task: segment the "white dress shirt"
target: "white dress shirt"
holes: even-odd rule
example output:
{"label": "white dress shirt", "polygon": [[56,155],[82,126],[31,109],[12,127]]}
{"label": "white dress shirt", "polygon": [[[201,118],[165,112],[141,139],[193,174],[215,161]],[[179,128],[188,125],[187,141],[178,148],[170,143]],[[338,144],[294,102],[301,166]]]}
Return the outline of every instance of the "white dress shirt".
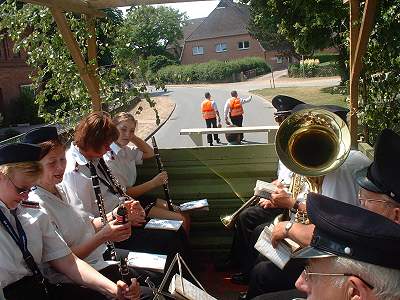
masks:
{"label": "white dress shirt", "polygon": [[[89,162],[79,151],[78,147],[71,143],[70,148],[66,151],[67,164],[63,179],[63,187],[68,196],[67,198],[71,205],[77,209],[82,214],[87,214],[93,217],[99,217],[99,211],[96,202],[96,198],[93,187],[89,168],[85,165]],[[100,186],[102,197],[103,195],[105,209],[107,213],[112,211],[119,203],[119,196],[111,192],[106,185],[104,185],[100,180]],[[104,175],[99,170],[97,167],[99,160],[95,159],[91,161],[96,166],[97,175],[107,181]]]}
{"label": "white dress shirt", "polygon": [[[83,216],[73,207],[67,202],[67,195],[65,194],[61,185],[60,184],[57,188],[61,196],[61,198],[38,186],[29,193],[29,201],[39,202],[40,206],[48,215],[52,223],[69,247],[75,247],[93,238],[95,231],[90,218]],[[96,249],[83,259],[87,263],[97,270],[100,270],[108,266],[108,263],[103,260],[103,253],[106,249],[105,243]],[[43,270],[44,275],[52,282],[68,282],[67,278],[64,275],[57,272],[48,265],[47,264]]]}
{"label": "white dress shirt", "polygon": [[[64,257],[72,252],[61,237],[56,231],[49,218],[42,210],[33,208],[27,208],[22,206],[18,206],[17,211],[18,218],[25,232],[27,239],[27,246],[35,261],[40,269],[43,263]],[[31,276],[32,274],[30,270],[26,265],[21,252],[18,246],[6,230],[3,225],[0,225],[0,289],[21,279],[26,276]],[[17,232],[14,219],[9,210],[1,200],[0,202],[0,208]]]}
{"label": "white dress shirt", "polygon": [[135,185],[136,180],[137,176],[136,165],[140,165],[143,164],[143,152],[136,148],[131,148],[128,146],[120,147],[115,143],[110,144],[111,151],[107,152],[103,157],[106,163],[111,170],[113,174],[118,180],[121,185],[125,187],[130,187]]}

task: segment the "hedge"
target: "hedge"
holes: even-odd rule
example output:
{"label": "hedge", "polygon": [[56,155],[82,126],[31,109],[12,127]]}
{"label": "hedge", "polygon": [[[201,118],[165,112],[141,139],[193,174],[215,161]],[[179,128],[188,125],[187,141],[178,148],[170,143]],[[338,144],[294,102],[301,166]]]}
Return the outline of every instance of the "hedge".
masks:
{"label": "hedge", "polygon": [[238,74],[242,72],[255,69],[258,76],[270,72],[270,68],[262,58],[254,57],[240,59],[226,62],[218,61],[211,61],[206,63],[186,65],[173,65],[164,67],[157,72],[158,79],[165,83],[178,83],[201,82],[226,82],[234,80],[234,74]]}
{"label": "hedge", "polygon": [[334,62],[325,62],[327,63],[323,63],[316,65],[309,65],[305,64],[304,67],[304,72],[303,69],[303,65],[297,64],[293,64],[289,66],[288,71],[289,77],[324,77],[335,76],[339,75],[339,71],[336,63]]}

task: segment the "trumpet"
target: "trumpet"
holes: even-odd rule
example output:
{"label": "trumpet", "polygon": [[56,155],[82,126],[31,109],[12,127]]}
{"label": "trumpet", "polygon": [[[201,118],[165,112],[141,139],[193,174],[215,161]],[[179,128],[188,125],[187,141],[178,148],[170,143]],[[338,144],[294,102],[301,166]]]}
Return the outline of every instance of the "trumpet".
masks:
{"label": "trumpet", "polygon": [[236,211],[233,214],[229,215],[221,216],[220,219],[224,226],[229,229],[233,228],[237,218],[242,211],[249,207],[254,205],[259,201],[260,197],[255,195],[248,200]]}

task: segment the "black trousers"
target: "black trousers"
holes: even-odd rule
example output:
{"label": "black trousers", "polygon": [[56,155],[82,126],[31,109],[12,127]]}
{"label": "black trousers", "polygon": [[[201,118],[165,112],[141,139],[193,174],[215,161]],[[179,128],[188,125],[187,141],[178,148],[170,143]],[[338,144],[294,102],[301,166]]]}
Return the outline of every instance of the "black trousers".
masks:
{"label": "black trousers", "polygon": [[[207,128],[217,128],[217,120],[216,118],[213,118],[209,119],[205,119]],[[211,144],[213,140],[212,141],[212,136],[211,134],[207,134],[207,141],[210,145]],[[215,141],[219,141],[218,134],[214,134],[214,139]]]}
{"label": "black trousers", "polygon": [[234,237],[231,254],[234,261],[238,263],[242,272],[249,274],[257,259],[258,253],[254,246],[260,234],[266,225],[271,224],[276,216],[280,214],[285,210],[281,209],[265,209],[257,205],[248,208],[241,212],[235,224],[235,228]]}
{"label": "black trousers", "polygon": [[[100,273],[112,281],[116,283],[119,280],[121,280],[121,276],[119,272],[119,266],[115,264],[116,265],[111,265],[99,271]],[[153,299],[154,296],[152,290],[141,283],[140,292],[140,299],[143,300],[149,300]],[[136,270],[132,268],[128,268],[130,269],[131,277],[133,278],[137,278],[140,276],[136,271]]]}
{"label": "black trousers", "polygon": [[[231,116],[230,114],[230,117],[232,124],[237,126],[238,127],[242,127],[243,121],[243,115],[235,116]],[[243,139],[244,136],[242,132],[240,135],[241,136],[240,140],[244,140]]]}
{"label": "black trousers", "polygon": [[107,300],[106,296],[89,288],[84,287],[70,283],[53,284],[47,283],[46,285],[48,292],[47,294],[42,285],[37,282],[32,276],[27,276],[11,284],[4,288],[3,291],[4,295],[7,300],[23,300],[27,299],[38,300],[59,300],[57,299],[66,300],[75,299],[96,300]]}
{"label": "black trousers", "polygon": [[293,289],[295,288],[295,282],[304,269],[304,260],[296,259],[289,261],[283,270],[280,269],[267,259],[260,255],[262,257],[260,262],[254,267],[251,273],[247,294],[247,299],[252,299],[257,296],[267,293]]}

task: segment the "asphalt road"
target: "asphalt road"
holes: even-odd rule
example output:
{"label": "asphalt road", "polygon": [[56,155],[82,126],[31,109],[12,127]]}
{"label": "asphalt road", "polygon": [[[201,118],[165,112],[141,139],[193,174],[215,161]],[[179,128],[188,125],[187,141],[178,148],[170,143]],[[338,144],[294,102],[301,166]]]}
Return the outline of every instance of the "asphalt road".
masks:
{"label": "asphalt road", "polygon": [[[209,90],[213,100],[216,101],[221,117],[223,126],[227,126],[224,124],[223,111],[224,105],[227,99],[230,98],[230,86],[226,88],[220,87],[169,87],[165,95],[171,97],[176,104],[176,107],[170,118],[159,130],[155,135],[159,148],[170,148],[191,147],[195,146],[192,140],[187,136],[181,136],[179,133],[182,128],[199,128],[206,127],[205,121],[202,119],[200,107],[201,103],[204,99],[204,93]],[[248,103],[244,104],[244,119],[243,126],[254,126],[275,125],[273,118],[274,107],[260,97],[253,95],[252,101]],[[245,134],[245,140],[252,143],[265,143],[265,133],[252,133],[250,134]],[[239,97],[248,97],[249,93],[242,91],[241,93],[239,88]],[[221,142],[226,142],[225,136],[220,136]],[[207,146],[205,134],[202,141]]]}

